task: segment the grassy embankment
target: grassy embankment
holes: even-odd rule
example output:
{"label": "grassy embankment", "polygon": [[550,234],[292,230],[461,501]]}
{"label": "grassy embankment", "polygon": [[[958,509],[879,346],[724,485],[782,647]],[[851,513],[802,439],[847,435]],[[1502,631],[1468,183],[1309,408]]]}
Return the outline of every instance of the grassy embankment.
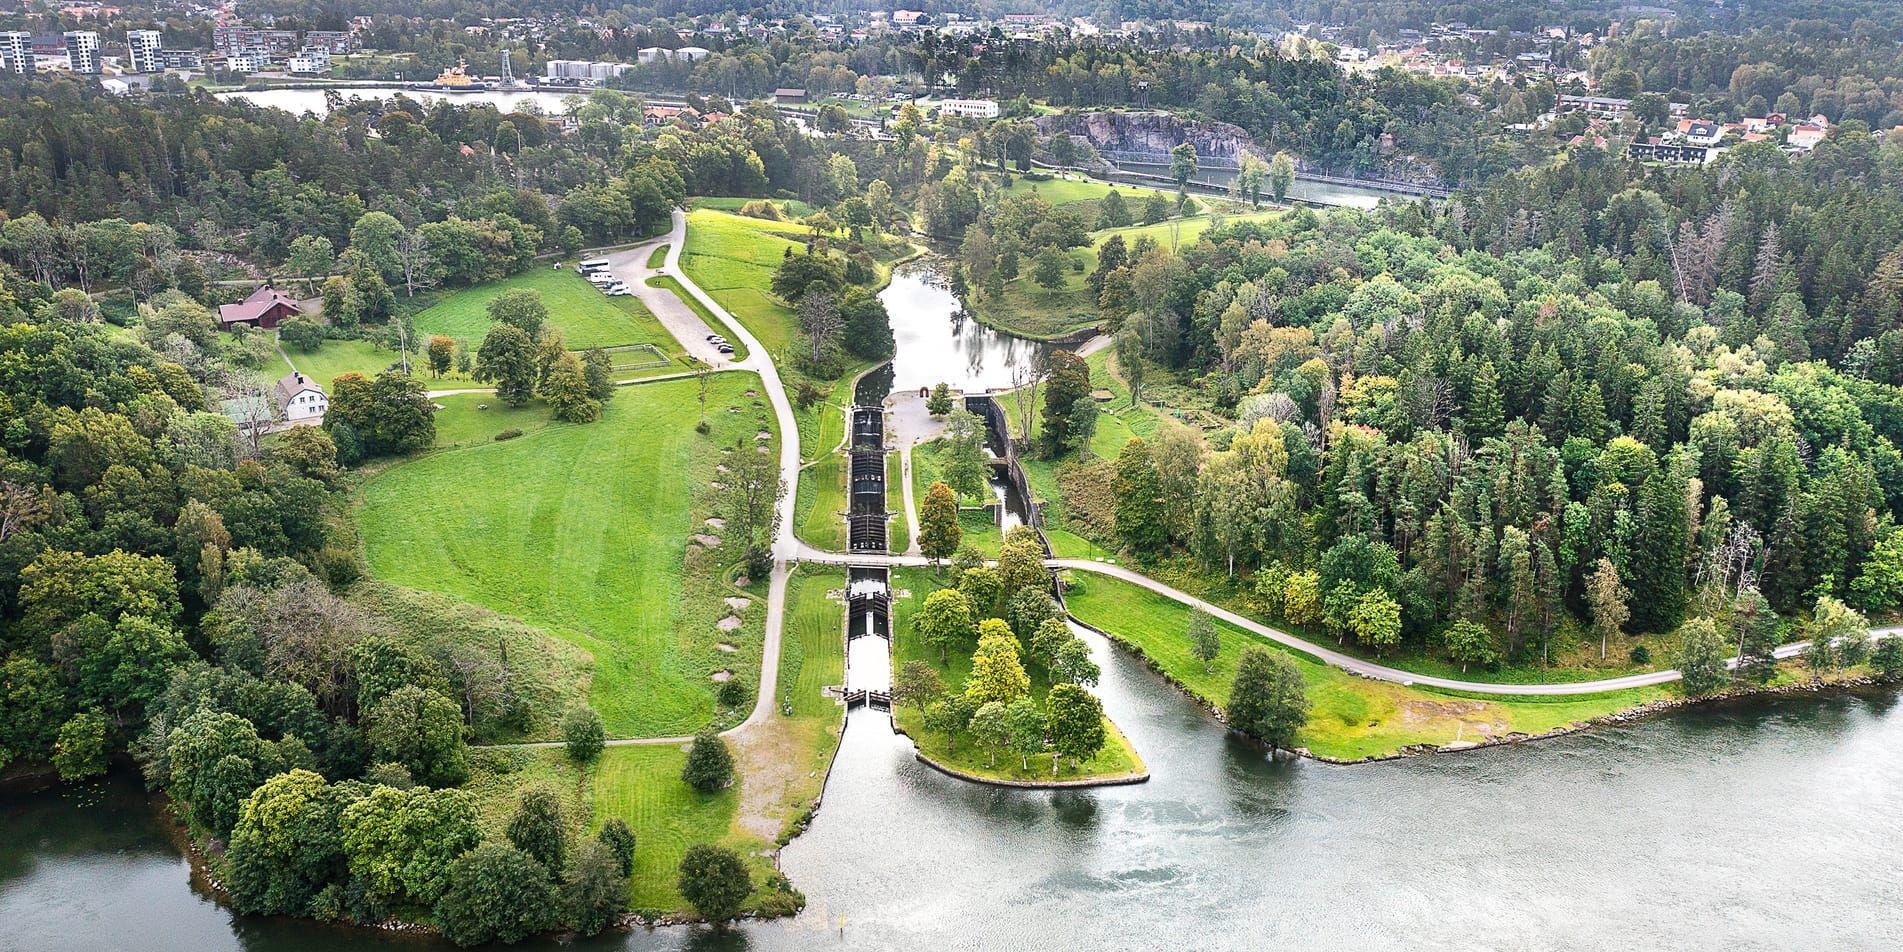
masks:
{"label": "grassy embankment", "polygon": [[[1121,235],[1127,245],[1144,236],[1169,249],[1191,243],[1212,225],[1215,216],[1205,212],[1153,224],[1092,231],[1087,245],[1064,251],[1070,263],[1060,287],[1046,289],[1032,278],[1033,262],[1025,255],[1018,278],[1006,282],[1001,296],[973,295],[969,303],[979,321],[1020,336],[1049,340],[1064,337],[1101,323],[1102,318],[1088,289],[1088,275],[1098,267],[1097,249],[1113,235]],[[1141,202],[1153,190],[1066,178],[1034,183],[1021,178],[1014,181],[1008,194],[1036,194],[1060,208],[1099,201],[1113,189],[1122,192],[1133,215],[1139,212]],[[1267,211],[1249,212],[1245,209],[1226,218],[1230,221],[1265,219],[1278,213]]]}
{"label": "grassy embankment", "polygon": [[[755,444],[755,433],[773,427],[763,402],[743,394],[759,384],[753,375],[723,374],[713,377],[708,436],[697,433],[698,385],[693,379],[646,384],[619,392],[595,424],[522,426],[535,411],[480,410],[467,398],[446,404],[440,437],[448,444],[513,425],[526,431],[523,437],[436,453],[387,470],[364,487],[359,521],[371,574],[391,583],[462,598],[552,632],[593,654],[595,666],[591,697],[614,737],[686,734],[708,723],[729,724],[744,717],[745,704],[727,711],[716,706],[710,674],[720,669],[747,672],[757,665],[761,610],[744,613],[744,628],[723,632],[714,625],[725,615],[723,574],[738,546],[703,548],[691,536],[720,533],[702,524],[713,513],[706,487],[719,479],[714,468],[723,447]],[[722,641],[738,646],[737,654],[719,650]]]}
{"label": "grassy embankment", "polygon": [[[999,780],[1040,781],[1108,780],[1142,773],[1145,769],[1139,755],[1110,720],[1105,717],[1106,747],[1095,757],[1074,768],[1064,759],[1053,778],[1052,765],[1055,754],[1045,753],[1029,758],[1027,767],[1016,755],[1001,752],[994,761],[968,737],[960,738],[955,748],[949,745],[945,735],[924,729],[920,712],[911,706],[894,708],[895,723],[913,739],[920,752],[930,760],[962,773]],[[914,629],[912,617],[930,593],[943,586],[946,577],[933,569],[897,568],[891,577],[895,594],[906,593],[894,599],[892,663],[895,673],[906,661],[924,661],[937,672],[948,692],[961,692],[970,670],[970,656],[976,642],[951,647],[946,663],[940,661],[939,652],[923,642]],[[1046,674],[1035,664],[1026,664],[1033,698],[1042,704],[1050,685]]]}
{"label": "grassy embankment", "polygon": [[886,510],[893,515],[888,522],[888,550],[902,554],[909,546],[909,536],[910,528],[904,500],[903,469],[900,452],[894,451],[887,454],[885,463],[886,485]]}
{"label": "grassy embankment", "polygon": [[[797,366],[799,349],[807,346],[795,313],[770,292],[772,277],[786,253],[803,253],[811,231],[796,221],[775,221],[732,214],[746,199],[702,198],[688,216],[688,231],[680,264],[690,278],[735,317],[768,349],[791,393],[807,383],[821,392],[821,398],[805,409],[796,409],[803,458],[809,462],[834,451],[845,438],[844,411],[851,401],[853,379],[872,364],[865,362],[848,364],[835,379],[810,378]],[[910,244],[891,238],[867,246],[880,272],[874,287],[883,286],[892,263],[912,253]],[[786,215],[804,214],[795,202],[782,204]]]}
{"label": "grassy embankment", "polygon": [[796,511],[795,530],[799,538],[811,545],[829,551],[846,550],[848,530],[844,515],[848,505],[846,481],[848,461],[838,453],[831,453],[821,457],[805,467],[801,474],[795,504]]}
{"label": "grassy embankment", "polygon": [[1488,698],[1416,688],[1358,677],[1219,621],[1221,652],[1206,668],[1194,657],[1186,631],[1191,611],[1180,603],[1118,579],[1087,573],[1072,573],[1065,603],[1075,617],[1142,651],[1157,666],[1197,698],[1216,706],[1226,703],[1239,657],[1247,646],[1262,645],[1292,659],[1307,681],[1312,713],[1298,741],[1315,755],[1347,760],[1383,756],[1412,745],[1478,742],[1514,733],[1535,734],[1624,710],[1671,695],[1670,688],[1656,687],[1576,697],[1542,698]]}

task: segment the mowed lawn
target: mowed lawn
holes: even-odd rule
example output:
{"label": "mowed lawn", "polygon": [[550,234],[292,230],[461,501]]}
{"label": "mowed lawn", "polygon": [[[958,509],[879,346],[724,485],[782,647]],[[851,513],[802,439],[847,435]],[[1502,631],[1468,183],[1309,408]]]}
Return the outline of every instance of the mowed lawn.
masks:
{"label": "mowed lawn", "polygon": [[[372,378],[401,361],[402,355],[395,350],[382,347],[368,340],[352,339],[325,340],[317,351],[304,352],[280,345],[278,358],[266,373],[266,382],[271,383],[291,372],[293,367],[328,390],[337,376],[347,372],[356,372]],[[428,382],[427,358],[419,349],[411,352],[410,361],[413,375]]]}
{"label": "mowed lawn", "polygon": [[744,324],[777,361],[796,336],[797,316],[770,296],[771,278],[786,253],[803,253],[805,245],[794,237],[803,237],[807,230],[799,224],[746,217],[706,207],[697,207],[688,214],[688,228],[680,266],[691,279]]}
{"label": "mowed lawn", "polygon": [[1515,732],[1534,734],[1623,710],[1669,695],[1667,688],[1648,688],[1579,697],[1539,698],[1485,698],[1411,688],[1396,683],[1360,678],[1218,620],[1220,654],[1206,667],[1194,657],[1187,630],[1191,610],[1179,602],[1122,580],[1085,572],[1073,572],[1065,600],[1070,614],[1128,646],[1138,647],[1160,668],[1199,697],[1218,706],[1226,705],[1239,657],[1248,646],[1264,646],[1289,658],[1305,677],[1311,708],[1308,724],[1299,734],[1299,743],[1317,755],[1351,759],[1390,754],[1408,745],[1476,742]]}
{"label": "mowed lawn", "polygon": [[[359,523],[370,570],[386,582],[453,595],[540,627],[587,650],[595,661],[591,698],[614,737],[683,735],[717,720],[736,721],[745,712],[717,710],[710,674],[723,668],[744,674],[757,668],[759,612],[748,611],[745,630],[719,631],[714,625],[725,613],[718,569],[737,557],[738,542],[688,558],[690,536],[705,532],[720,451],[737,443],[756,446],[756,431],[772,431],[770,416],[743,393],[760,385],[752,374],[724,373],[713,376],[707,412],[711,433],[696,434],[698,383],[690,379],[624,388],[606,406],[600,422],[583,425],[552,424],[515,439],[436,453],[391,468],[364,487]],[[454,436],[475,441],[487,427],[460,423]],[[737,653],[718,650],[721,640],[737,646]]]}
{"label": "mowed lawn", "polygon": [[486,309],[489,302],[507,291],[524,288],[539,291],[549,314],[549,324],[562,331],[568,348],[577,350],[640,343],[654,343],[669,355],[680,353],[680,346],[635,296],[608,297],[569,267],[553,268],[539,265],[519,275],[455,292],[413,317],[418,336],[445,335],[456,339],[473,352],[492,324]]}

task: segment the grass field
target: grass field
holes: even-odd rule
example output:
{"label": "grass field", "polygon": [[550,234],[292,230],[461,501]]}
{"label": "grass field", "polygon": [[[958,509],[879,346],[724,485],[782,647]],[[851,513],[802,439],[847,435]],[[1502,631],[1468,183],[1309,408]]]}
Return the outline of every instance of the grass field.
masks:
{"label": "grass field", "polygon": [[826,688],[842,685],[845,678],[844,605],[830,595],[846,586],[845,570],[831,566],[803,565],[789,579],[779,672],[779,695],[774,717],[748,731],[735,750],[743,774],[742,805],[737,834],[784,843],[796,832],[816,804],[843,727],[844,710],[838,698],[826,695]]}
{"label": "grass field", "polygon": [[688,229],[680,265],[690,278],[744,324],[778,361],[798,335],[796,314],[769,296],[771,277],[786,253],[801,253],[806,246],[792,236],[804,236],[806,230],[798,224],[745,217],[705,207],[697,207],[688,214]]}
{"label": "grass field", "polygon": [[1142,203],[1155,190],[1130,185],[1115,185],[1101,181],[1064,178],[1055,178],[1045,181],[1033,181],[1018,175],[1005,193],[1012,196],[1035,194],[1057,207],[1082,202],[1099,202],[1112,190],[1121,192],[1133,213],[1140,209],[1140,205],[1129,205],[1130,202]]}
{"label": "grass field", "polygon": [[821,457],[801,472],[796,500],[796,532],[802,540],[816,547],[830,551],[844,551],[847,546],[847,527],[843,514],[847,508],[846,487],[846,461],[840,454],[832,453]]}
{"label": "grass field", "polygon": [[[337,376],[352,371],[372,378],[399,362],[402,357],[397,351],[385,348],[366,340],[349,339],[345,340],[326,340],[318,351],[308,353],[281,346],[276,362],[266,372],[266,382],[273,382],[291,372],[292,366],[328,390]],[[420,352],[412,352],[410,359],[413,374],[432,387],[436,383],[428,379],[427,360]],[[451,385],[477,385],[465,378],[456,378]]]}
{"label": "grass field", "polygon": [[[689,379],[624,388],[606,407],[600,422],[584,425],[546,424],[519,438],[428,455],[385,471],[363,488],[358,522],[371,573],[387,582],[458,597],[549,631],[591,653],[595,664],[590,700],[602,714],[612,737],[688,734],[704,725],[738,722],[745,710],[717,708],[709,676],[721,668],[744,673],[757,667],[762,607],[744,613],[742,629],[723,631],[714,626],[725,613],[722,571],[738,557],[738,545],[703,549],[689,537],[705,532],[720,451],[737,443],[755,446],[755,431],[772,429],[771,417],[743,393],[760,385],[752,374],[715,374],[709,406],[710,435],[696,434],[698,382]],[[457,424],[450,436],[474,441],[496,420]],[[732,654],[717,649],[723,640],[739,649]]]}
{"label": "grass field", "polygon": [[[961,544],[969,544],[986,555],[995,557],[1002,547],[1003,535],[995,514],[981,507],[996,502],[988,487],[984,494],[976,496],[965,495],[960,498],[959,522],[963,534]],[[921,505],[930,486],[941,479],[942,466],[941,455],[945,445],[944,440],[934,440],[914,447],[912,467],[914,500]]]}
{"label": "grass field", "polygon": [[507,291],[524,288],[538,290],[549,313],[549,325],[562,331],[568,348],[577,350],[633,343],[653,343],[671,355],[680,352],[679,344],[634,296],[607,297],[570,268],[537,267],[519,275],[452,293],[413,318],[419,336],[444,335],[457,339],[468,350],[478,346],[492,323],[486,311],[487,303]]}
{"label": "grass field", "polygon": [[1479,741],[1516,732],[1532,734],[1621,711],[1671,694],[1667,688],[1649,688],[1580,697],[1495,699],[1460,696],[1357,677],[1218,621],[1222,650],[1206,669],[1192,654],[1187,632],[1189,609],[1180,603],[1121,580],[1088,573],[1072,573],[1065,603],[1075,617],[1142,651],[1155,664],[1198,697],[1218,705],[1226,703],[1237,663],[1246,646],[1261,645],[1290,657],[1306,679],[1312,707],[1308,724],[1300,733],[1299,742],[1317,755],[1346,759],[1381,756],[1415,744],[1443,745]]}
{"label": "grass field", "polygon": [[[931,568],[897,568],[892,576],[894,590],[908,593],[893,602],[892,664],[895,671],[907,661],[924,661],[937,672],[948,691],[960,691],[970,672],[970,654],[976,642],[951,647],[947,662],[941,664],[939,652],[919,639],[911,620],[928,595],[944,585],[949,577]],[[951,748],[945,735],[925,730],[917,708],[901,706],[894,709],[895,723],[913,738],[920,751],[932,759],[964,773],[1010,780],[1052,780],[1052,755],[1048,753],[1032,757],[1027,770],[1014,755],[999,755],[995,764],[966,737]],[[1097,756],[1073,769],[1067,761],[1061,765],[1055,779],[1066,780],[1127,776],[1143,771],[1142,761],[1119,730],[1106,718],[1107,744]],[[1041,704],[1049,688],[1048,678],[1039,667],[1027,663],[1032,697]]]}
{"label": "grass field", "polygon": [[888,550],[903,553],[909,546],[909,524],[904,503],[903,468],[900,454],[895,451],[887,455],[885,468],[886,474],[886,510],[893,515],[888,524]]}

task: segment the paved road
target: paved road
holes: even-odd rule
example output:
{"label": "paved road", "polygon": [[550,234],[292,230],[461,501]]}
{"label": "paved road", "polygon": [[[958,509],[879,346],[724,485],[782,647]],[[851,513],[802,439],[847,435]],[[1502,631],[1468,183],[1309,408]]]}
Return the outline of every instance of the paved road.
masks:
{"label": "paved road", "polygon": [[[685,283],[685,277],[678,272],[678,255],[685,238],[684,217],[677,216],[674,227],[667,235],[653,241],[605,255],[610,273],[625,282],[652,314],[675,336],[690,355],[717,369],[740,364],[730,355],[721,354],[705,337],[714,332],[694,309],[669,290],[650,286],[647,279],[666,273]],[[647,263],[655,248],[662,243],[670,245],[666,263],[661,269],[650,268]]]}

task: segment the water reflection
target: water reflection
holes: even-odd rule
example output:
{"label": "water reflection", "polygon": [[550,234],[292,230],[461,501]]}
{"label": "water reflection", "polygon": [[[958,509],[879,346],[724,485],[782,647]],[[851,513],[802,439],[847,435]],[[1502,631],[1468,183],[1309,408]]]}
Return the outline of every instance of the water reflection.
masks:
{"label": "water reflection", "polygon": [[[342,88],[334,90],[345,99],[387,99],[402,95],[427,105],[442,101],[461,105],[481,103],[494,106],[503,113],[519,111],[534,112],[549,116],[560,116],[569,112],[569,103],[581,99],[586,93],[525,90],[494,90],[453,94],[392,86],[388,87]],[[329,114],[325,90],[320,88],[289,88],[281,89],[223,92],[216,94],[218,98],[239,99],[261,106],[278,108],[294,114],[311,113],[321,118]]]}
{"label": "water reflection", "polygon": [[895,391],[914,390],[946,382],[955,390],[973,393],[1012,387],[1014,370],[1041,357],[1050,345],[1015,337],[992,329],[965,315],[950,289],[943,260],[929,256],[897,267],[890,283],[880,296],[890,314],[896,345],[891,387]]}

